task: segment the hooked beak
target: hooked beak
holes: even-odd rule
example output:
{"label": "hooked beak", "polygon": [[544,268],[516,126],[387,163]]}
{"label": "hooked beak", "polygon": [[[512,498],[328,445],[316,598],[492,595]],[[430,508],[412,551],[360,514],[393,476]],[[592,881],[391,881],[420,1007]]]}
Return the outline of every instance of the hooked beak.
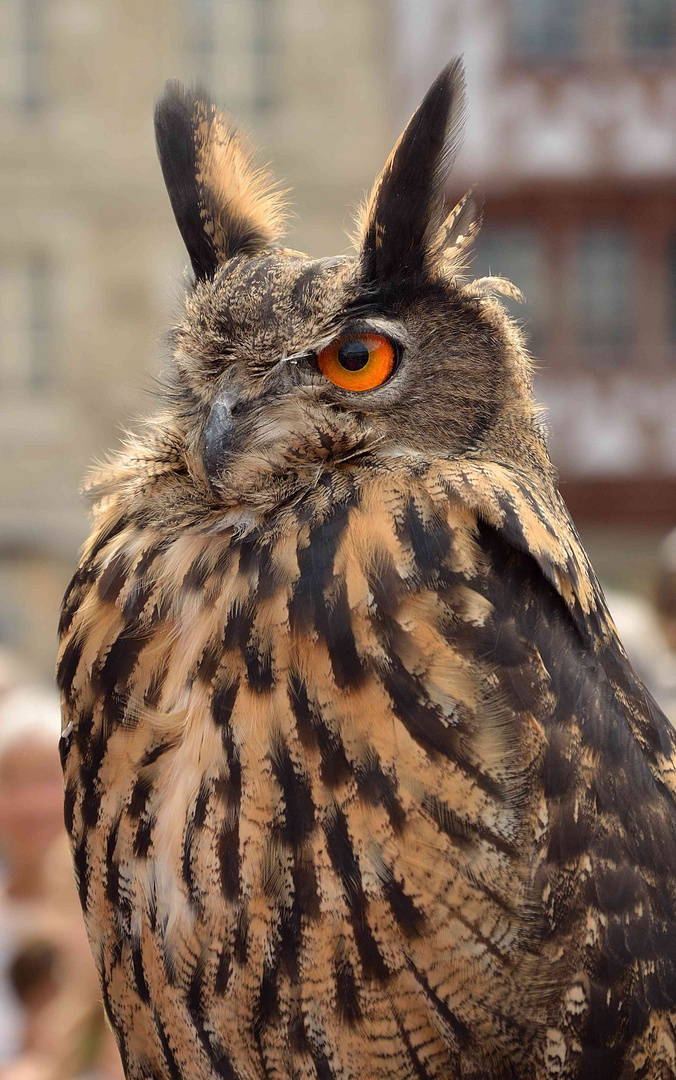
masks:
{"label": "hooked beak", "polygon": [[280,359],[265,376],[260,384],[261,392],[256,398],[250,401],[242,401],[242,396],[233,389],[220,394],[214,401],[210,410],[202,441],[202,459],[207,480],[212,488],[220,479],[232,453],[235,436],[238,426],[253,406],[259,406],[263,400],[276,397],[288,390],[296,381],[297,362],[307,357],[308,353],[300,353]]}
{"label": "hooked beak", "polygon": [[230,451],[235,424],[233,413],[237,403],[237,397],[231,393],[220,396],[215,400],[211,407],[203,437],[202,446],[202,456],[204,468],[207,479],[212,486],[216,479],[221,475]]}

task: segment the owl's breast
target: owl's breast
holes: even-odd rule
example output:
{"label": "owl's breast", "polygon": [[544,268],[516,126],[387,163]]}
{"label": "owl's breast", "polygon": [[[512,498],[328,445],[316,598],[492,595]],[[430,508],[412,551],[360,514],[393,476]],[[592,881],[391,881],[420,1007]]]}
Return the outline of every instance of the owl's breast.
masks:
{"label": "owl's breast", "polygon": [[[544,746],[542,722],[551,706],[547,672],[501,613],[499,626],[487,583],[492,568],[471,514],[428,490],[388,485],[370,489],[312,516],[297,511],[245,537],[183,534],[170,541],[124,528],[104,545],[71,622],[61,664],[75,723],[66,765],[66,804],[81,894],[108,1011],[135,1076],[146,1059],[183,1077],[222,1075],[226,1060],[236,1076],[407,1076],[419,1066],[427,1076],[454,1076],[460,1058],[481,1062],[501,1051],[522,1058],[542,1024],[557,963],[542,978],[542,924],[534,891],[547,813],[538,777]],[[540,964],[538,1005],[533,1009],[533,970]]]}

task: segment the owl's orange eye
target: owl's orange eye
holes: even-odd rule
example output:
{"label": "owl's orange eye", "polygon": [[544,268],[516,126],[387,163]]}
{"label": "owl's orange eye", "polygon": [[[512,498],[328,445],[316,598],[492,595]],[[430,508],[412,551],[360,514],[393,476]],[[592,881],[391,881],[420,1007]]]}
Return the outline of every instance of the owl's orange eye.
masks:
{"label": "owl's orange eye", "polygon": [[343,389],[354,391],[366,391],[379,386],[385,382],[393,372],[396,356],[394,346],[388,338],[381,334],[348,334],[337,338],[319,352],[317,356],[317,364],[323,375],[335,385]]}

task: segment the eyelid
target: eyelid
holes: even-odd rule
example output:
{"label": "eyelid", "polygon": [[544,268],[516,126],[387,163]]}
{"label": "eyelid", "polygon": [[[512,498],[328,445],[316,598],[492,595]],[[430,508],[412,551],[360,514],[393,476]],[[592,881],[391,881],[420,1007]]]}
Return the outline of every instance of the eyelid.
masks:
{"label": "eyelid", "polygon": [[337,338],[371,334],[384,336],[391,340],[400,352],[407,348],[411,342],[411,336],[404,324],[398,321],[384,318],[374,317],[373,318],[348,321],[332,333],[326,336],[314,345],[313,351],[317,354]]}

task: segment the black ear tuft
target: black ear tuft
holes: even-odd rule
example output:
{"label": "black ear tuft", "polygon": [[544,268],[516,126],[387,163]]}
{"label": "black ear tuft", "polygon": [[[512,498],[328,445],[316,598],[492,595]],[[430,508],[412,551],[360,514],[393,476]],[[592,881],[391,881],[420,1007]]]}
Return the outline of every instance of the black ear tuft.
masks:
{"label": "black ear tuft", "polygon": [[177,80],[166,83],[164,95],[155,107],[155,130],[158,153],[165,183],[176,220],[191,260],[195,274],[199,278],[213,275],[220,262],[211,240],[205,231],[200,206],[201,193],[197,180],[197,167],[194,122],[196,102],[206,100],[202,94],[191,94]]}
{"label": "black ear tuft", "polygon": [[436,235],[445,218],[445,187],[461,138],[464,119],[465,93],[464,74],[461,60],[455,59],[440,73],[399,139],[372,191],[362,216],[362,257],[365,276],[368,280],[381,281],[400,275],[410,276],[423,272]]}
{"label": "black ear tuft", "polygon": [[252,254],[263,249],[276,239],[283,227],[284,209],[283,193],[276,189],[269,174],[252,163],[251,155],[237,133],[202,91],[185,89],[178,81],[169,81],[155,111],[155,128],[158,152],[165,182],[176,219],[198,279],[212,276],[220,264],[235,254]]}

